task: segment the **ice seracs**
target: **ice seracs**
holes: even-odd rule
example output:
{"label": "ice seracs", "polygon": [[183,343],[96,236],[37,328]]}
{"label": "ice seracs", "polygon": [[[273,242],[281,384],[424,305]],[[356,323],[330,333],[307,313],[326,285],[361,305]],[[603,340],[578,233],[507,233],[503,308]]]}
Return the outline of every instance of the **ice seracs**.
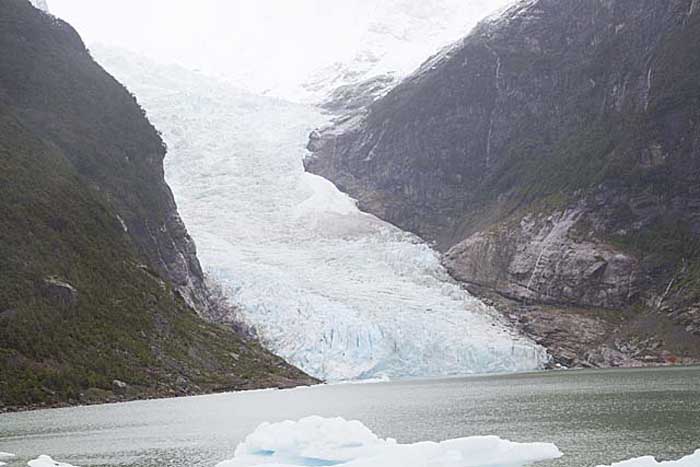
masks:
{"label": "ice seracs", "polygon": [[700,467],[700,448],[695,453],[676,461],[659,462],[655,458],[650,456],[638,458],[605,466],[597,466],[600,467]]}
{"label": "ice seracs", "polygon": [[296,422],[288,421],[272,424],[263,424],[237,447],[233,459],[220,463],[217,467],[273,466],[278,467],[325,466],[340,465],[350,467],[485,467],[520,467],[540,461],[561,458],[561,452],[551,443],[515,443],[492,436],[456,439],[442,442],[423,442],[412,444],[400,444],[392,439],[381,439],[359,421],[347,421],[341,418],[308,417]]}

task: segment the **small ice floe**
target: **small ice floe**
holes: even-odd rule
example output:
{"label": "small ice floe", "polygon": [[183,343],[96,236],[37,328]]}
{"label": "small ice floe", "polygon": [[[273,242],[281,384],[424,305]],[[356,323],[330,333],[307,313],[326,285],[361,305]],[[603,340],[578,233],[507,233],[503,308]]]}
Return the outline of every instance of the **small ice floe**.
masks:
{"label": "small ice floe", "polygon": [[554,444],[540,443],[521,444],[503,440],[494,436],[465,438],[439,442],[423,442],[412,444],[400,444],[392,439],[381,439],[359,421],[347,421],[341,418],[308,417],[297,422],[287,421],[273,424],[263,423],[237,447],[233,459],[220,463],[216,467],[243,467],[258,466],[291,467],[314,466],[381,467],[422,467],[428,465],[433,467],[522,467],[540,461],[558,458],[563,456]]}
{"label": "small ice floe", "polygon": [[356,385],[373,384],[386,383],[391,382],[391,378],[387,376],[382,376],[380,377],[364,379],[348,380],[334,381],[327,384],[332,385]]}
{"label": "small ice floe", "polygon": [[700,467],[700,448],[695,453],[676,461],[658,462],[655,458],[650,456],[633,459],[626,461],[617,463],[607,466],[597,466],[600,467]]}
{"label": "small ice floe", "polygon": [[67,463],[57,462],[47,455],[42,455],[35,459],[30,461],[26,464],[30,467],[75,467]]}
{"label": "small ice floe", "polygon": [[10,453],[0,451],[0,466],[7,465],[5,464],[7,463],[2,461],[7,460],[13,457],[15,457],[15,455]]}

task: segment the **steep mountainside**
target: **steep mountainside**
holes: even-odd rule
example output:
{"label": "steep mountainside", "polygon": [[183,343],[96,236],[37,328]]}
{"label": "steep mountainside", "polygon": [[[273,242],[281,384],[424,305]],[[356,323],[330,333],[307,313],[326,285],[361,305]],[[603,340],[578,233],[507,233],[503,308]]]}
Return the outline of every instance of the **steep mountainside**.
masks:
{"label": "steep mountainside", "polygon": [[0,411],[3,407],[205,392],[220,389],[289,385],[312,381],[244,336],[200,320],[192,307],[206,312],[209,301],[193,245],[177,213],[170,191],[163,178],[164,144],[132,96],[93,61],[76,32],[69,25],[33,7],[27,0],[3,0],[0,4],[0,230]]}
{"label": "steep mountainside", "polygon": [[[565,364],[622,364],[675,361],[700,355],[700,81],[696,78],[700,72],[700,3],[696,0],[528,0],[517,3],[500,16],[482,22],[467,38],[435,56],[384,98],[312,135],[307,170],[327,177],[359,201],[360,207],[436,243],[453,275],[481,293],[494,296],[526,330],[553,349]],[[594,331],[590,340],[582,339],[580,328]]]}

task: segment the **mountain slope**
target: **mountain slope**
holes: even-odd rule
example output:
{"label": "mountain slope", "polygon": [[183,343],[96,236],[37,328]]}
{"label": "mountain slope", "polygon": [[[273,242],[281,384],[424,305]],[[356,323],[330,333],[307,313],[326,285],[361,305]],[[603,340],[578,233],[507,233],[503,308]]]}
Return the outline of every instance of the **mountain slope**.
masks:
{"label": "mountain slope", "polygon": [[[609,315],[599,308],[622,312],[600,329],[601,339],[567,352],[566,363],[622,364],[620,352],[637,361],[663,361],[698,355],[700,328],[700,265],[699,116],[700,87],[696,78],[700,65],[696,52],[700,39],[700,20],[696,1],[578,1],[530,0],[519,2],[502,15],[482,22],[468,37],[431,59],[387,96],[353,117],[312,135],[307,169],[330,179],[360,202],[360,207],[436,243],[445,253],[445,264],[457,279],[528,305],[517,320],[551,347],[559,339],[571,339],[582,322],[565,323],[531,304],[588,308],[596,318]],[[554,322],[544,333],[536,329],[544,319]],[[595,351],[609,356],[591,355],[590,345],[601,347]],[[662,348],[676,355],[659,353]]]}
{"label": "mountain slope", "polygon": [[270,354],[248,338],[201,320],[190,305],[205,310],[209,305],[194,247],[177,215],[171,193],[163,179],[164,144],[131,95],[92,61],[76,32],[68,24],[39,11],[24,0],[4,0],[0,7],[0,272],[0,407],[99,401],[112,399],[195,393],[226,389],[303,384],[313,381]]}

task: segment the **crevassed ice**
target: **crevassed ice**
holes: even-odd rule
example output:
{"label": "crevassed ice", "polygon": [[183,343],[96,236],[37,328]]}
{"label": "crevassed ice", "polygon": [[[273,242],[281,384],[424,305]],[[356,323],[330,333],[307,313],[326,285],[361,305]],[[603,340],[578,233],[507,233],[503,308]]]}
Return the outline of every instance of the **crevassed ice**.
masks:
{"label": "crevassed ice", "polygon": [[330,419],[318,417],[309,417],[296,422],[288,421],[272,424],[263,424],[238,446],[233,459],[220,463],[216,467],[246,467],[263,465],[281,467],[313,466],[384,467],[520,467],[539,461],[560,458],[562,453],[551,443],[515,443],[492,436],[464,438],[440,442],[422,442],[408,445],[398,443],[392,439],[381,439],[358,421],[347,421],[341,418]]}
{"label": "crevassed ice", "polygon": [[509,332],[488,307],[470,296],[448,278],[433,250],[413,236],[358,210],[353,201],[326,180],[304,172],[302,162],[309,132],[326,119],[314,108],[244,93],[200,75],[173,67],[165,67],[111,50],[96,49],[100,62],[136,95],[167,143],[166,177],[175,194],[183,218],[198,247],[199,256],[207,273],[218,281],[231,301],[241,307],[243,320],[255,327],[268,347],[312,375],[329,380],[388,377],[459,375],[472,373],[529,370],[540,367],[547,357],[540,347]]}
{"label": "crevassed ice", "polygon": [[597,466],[600,467],[700,467],[700,448],[695,453],[676,461],[659,462],[655,458],[650,456],[638,458],[605,466]]}

